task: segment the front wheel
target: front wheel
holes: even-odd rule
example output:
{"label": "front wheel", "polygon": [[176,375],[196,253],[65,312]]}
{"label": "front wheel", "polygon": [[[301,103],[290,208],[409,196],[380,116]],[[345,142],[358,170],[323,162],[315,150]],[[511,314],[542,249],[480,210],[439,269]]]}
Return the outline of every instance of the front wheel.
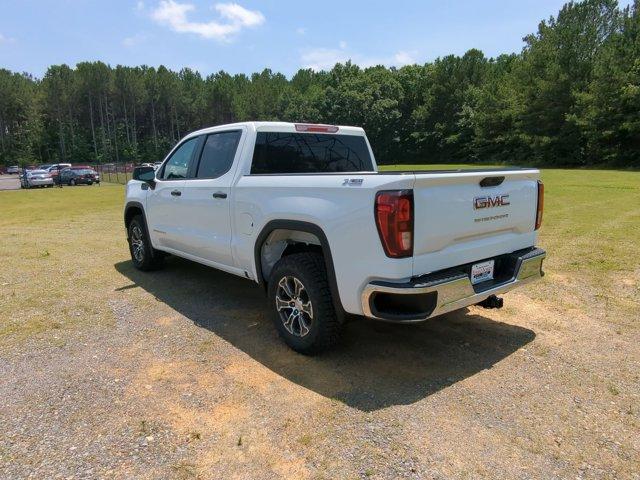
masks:
{"label": "front wheel", "polygon": [[342,325],[334,308],[323,255],[308,252],[289,255],[276,262],[270,277],[268,295],[274,309],[274,319],[278,332],[288,346],[299,353],[312,355],[333,347],[338,340]]}
{"label": "front wheel", "polygon": [[141,215],[136,215],[131,221],[128,228],[128,238],[132,262],[137,269],[144,271],[149,271],[159,268],[162,264],[162,257],[161,252],[157,251],[151,246],[145,224]]}

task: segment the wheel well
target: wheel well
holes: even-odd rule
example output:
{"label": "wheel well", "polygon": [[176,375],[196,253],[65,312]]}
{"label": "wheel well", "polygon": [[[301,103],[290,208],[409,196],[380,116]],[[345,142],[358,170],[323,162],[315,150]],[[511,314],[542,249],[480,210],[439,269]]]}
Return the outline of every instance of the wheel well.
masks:
{"label": "wheel well", "polygon": [[131,206],[126,209],[125,214],[125,226],[128,230],[129,225],[132,219],[137,215],[142,215],[143,213],[141,208],[137,206]]}
{"label": "wheel well", "polygon": [[295,253],[308,252],[316,252],[322,255],[323,252],[320,240],[316,235],[304,231],[284,229],[275,229],[269,234],[260,247],[260,261],[262,280],[267,283],[274,265],[282,258]]}

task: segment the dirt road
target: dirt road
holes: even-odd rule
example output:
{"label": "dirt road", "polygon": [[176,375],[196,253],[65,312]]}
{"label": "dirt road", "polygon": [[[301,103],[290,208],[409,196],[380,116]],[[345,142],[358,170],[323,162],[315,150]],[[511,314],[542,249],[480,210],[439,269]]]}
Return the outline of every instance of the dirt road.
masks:
{"label": "dirt road", "polygon": [[0,175],[0,190],[15,190],[20,189],[20,182],[18,176],[14,175]]}

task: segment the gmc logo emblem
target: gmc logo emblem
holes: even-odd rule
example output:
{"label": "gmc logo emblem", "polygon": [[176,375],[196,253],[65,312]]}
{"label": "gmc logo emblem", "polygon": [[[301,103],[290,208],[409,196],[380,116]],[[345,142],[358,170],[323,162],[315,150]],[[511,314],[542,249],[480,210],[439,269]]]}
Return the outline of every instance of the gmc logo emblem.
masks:
{"label": "gmc logo emblem", "polygon": [[510,205],[509,199],[509,195],[498,195],[496,196],[491,196],[475,197],[473,203],[475,210],[480,209],[496,207],[500,207]]}

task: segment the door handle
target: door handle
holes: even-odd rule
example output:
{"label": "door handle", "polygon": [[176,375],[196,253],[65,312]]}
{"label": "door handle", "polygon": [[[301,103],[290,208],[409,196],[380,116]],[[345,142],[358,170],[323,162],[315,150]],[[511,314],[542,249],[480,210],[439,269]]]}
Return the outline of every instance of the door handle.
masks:
{"label": "door handle", "polygon": [[172,192],[171,190],[171,195],[174,196],[181,196],[181,191],[177,190],[173,190]]}
{"label": "door handle", "polygon": [[217,193],[213,193],[212,196],[214,198],[226,199],[227,198],[227,194],[223,192],[215,192]]}

